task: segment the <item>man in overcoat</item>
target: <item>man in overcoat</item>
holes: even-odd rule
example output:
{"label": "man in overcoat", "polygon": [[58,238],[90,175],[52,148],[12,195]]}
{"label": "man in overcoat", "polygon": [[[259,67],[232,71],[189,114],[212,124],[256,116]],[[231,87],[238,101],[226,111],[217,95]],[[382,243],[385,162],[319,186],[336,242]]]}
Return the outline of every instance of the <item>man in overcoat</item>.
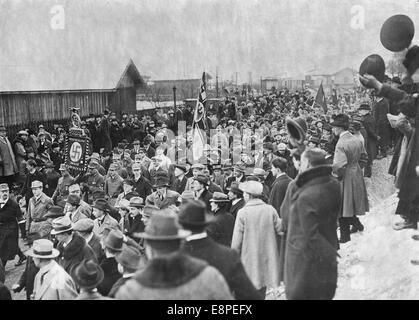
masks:
{"label": "man in overcoat", "polygon": [[333,172],[341,182],[342,188],[342,208],[339,220],[340,230],[340,242],[343,243],[350,241],[350,226],[352,225],[357,229],[363,229],[363,226],[357,217],[364,214],[369,211],[368,197],[365,183],[359,162],[362,157],[366,159],[367,157],[366,151],[361,141],[355,137],[348,131],[349,127],[349,116],[339,113],[331,124],[333,128],[333,133],[339,137],[335,150],[333,165]]}
{"label": "man in overcoat", "polygon": [[6,129],[4,126],[0,126],[0,183],[7,183],[11,189],[13,180],[16,174],[20,172],[16,162],[15,157],[12,146],[7,136]]}
{"label": "man in overcoat", "polygon": [[285,291],[287,299],[307,300],[312,299],[332,299],[335,293],[337,282],[337,220],[340,213],[341,201],[340,183],[331,175],[332,167],[326,164],[326,153],[320,149],[306,149],[301,157],[300,172],[296,179],[295,185],[290,196],[285,199],[283,207],[288,209],[287,231],[285,255],[285,268],[284,275]]}

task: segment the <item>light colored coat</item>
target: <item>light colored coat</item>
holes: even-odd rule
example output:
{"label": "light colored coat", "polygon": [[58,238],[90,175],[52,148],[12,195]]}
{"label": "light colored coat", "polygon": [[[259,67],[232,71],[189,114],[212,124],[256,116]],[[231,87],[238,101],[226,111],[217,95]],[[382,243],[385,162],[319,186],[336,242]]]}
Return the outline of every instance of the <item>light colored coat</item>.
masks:
{"label": "light colored coat", "polygon": [[[77,293],[75,284],[72,278],[65,271],[55,260],[51,260],[50,264],[41,268],[35,277],[34,283],[33,300],[72,300],[77,297]],[[40,283],[42,278],[42,284]]]}
{"label": "light colored coat", "polygon": [[369,211],[368,197],[365,183],[359,161],[362,155],[366,156],[366,151],[361,141],[348,132],[346,132],[340,137],[336,146],[333,165],[333,172],[338,176],[341,181],[342,191],[342,217],[353,217],[359,215],[363,215]]}
{"label": "light colored coat", "polygon": [[[53,206],[53,200],[47,196],[43,193],[36,202],[35,197],[32,197],[29,201],[26,223],[26,229],[31,232],[37,232],[48,222],[44,218],[49,208]],[[43,221],[36,221],[38,220],[45,220]]]}
{"label": "light colored coat", "polygon": [[19,172],[19,169],[16,162],[12,146],[10,142],[7,137],[1,137],[0,135],[0,162],[2,162],[2,164],[0,164],[0,176],[11,176]]}
{"label": "light colored coat", "polygon": [[273,206],[265,204],[261,199],[250,199],[243,208],[238,211],[235,223],[231,247],[239,252],[246,272],[256,288],[259,289],[265,286],[270,287],[278,287],[280,284],[279,269],[280,263],[279,250],[277,241],[277,237],[280,233],[281,225],[280,219],[277,212]]}

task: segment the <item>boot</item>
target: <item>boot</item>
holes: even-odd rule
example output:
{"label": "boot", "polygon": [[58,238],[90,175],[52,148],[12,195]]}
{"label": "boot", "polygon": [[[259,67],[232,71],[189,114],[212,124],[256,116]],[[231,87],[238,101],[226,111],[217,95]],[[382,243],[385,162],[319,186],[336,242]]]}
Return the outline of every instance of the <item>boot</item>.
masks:
{"label": "boot", "polygon": [[340,218],[339,220],[340,232],[340,236],[339,243],[345,243],[350,241],[351,240],[350,235],[350,218]]}
{"label": "boot", "polygon": [[406,220],[406,221],[400,223],[396,223],[393,227],[393,229],[397,231],[405,229],[417,229],[417,223],[415,222],[410,221]]}
{"label": "boot", "polygon": [[351,233],[362,232],[364,230],[364,226],[361,223],[357,217],[354,217],[352,221],[352,226],[350,232]]}

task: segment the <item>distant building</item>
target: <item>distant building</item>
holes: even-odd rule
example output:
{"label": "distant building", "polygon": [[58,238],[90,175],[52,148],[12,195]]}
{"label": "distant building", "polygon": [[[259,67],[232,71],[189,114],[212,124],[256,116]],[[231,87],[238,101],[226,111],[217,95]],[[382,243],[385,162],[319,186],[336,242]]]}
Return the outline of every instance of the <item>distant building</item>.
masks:
{"label": "distant building", "polygon": [[132,113],[136,111],[136,94],[145,90],[146,85],[132,59],[127,65],[122,64],[116,65],[111,64],[103,65],[96,62],[91,69],[81,72],[77,67],[73,67],[74,72],[72,76],[67,73],[72,71],[66,68],[66,74],[60,70],[49,70],[42,66],[32,66],[25,71],[25,67],[0,68],[0,123],[9,126],[35,125],[37,123],[65,119],[70,117],[69,107],[79,107],[81,117],[91,114],[101,114],[106,106],[118,115],[124,112]]}
{"label": "distant building", "polygon": [[321,83],[323,86],[324,90],[327,95],[331,94],[333,88],[336,88],[338,93],[341,94],[353,89],[353,88],[357,86],[354,76],[355,78],[356,71],[350,68],[345,68],[336,72],[317,70],[312,70],[306,73],[305,79],[310,88],[317,90]]}

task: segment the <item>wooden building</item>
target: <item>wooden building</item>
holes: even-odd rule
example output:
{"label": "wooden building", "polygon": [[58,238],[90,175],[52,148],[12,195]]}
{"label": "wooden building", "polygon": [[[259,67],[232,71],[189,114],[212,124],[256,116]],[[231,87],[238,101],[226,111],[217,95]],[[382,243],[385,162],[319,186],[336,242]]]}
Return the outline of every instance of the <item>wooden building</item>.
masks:
{"label": "wooden building", "polygon": [[96,64],[96,67],[88,71],[80,70],[81,68],[74,67],[74,74],[67,72],[59,72],[46,69],[41,66],[29,68],[26,72],[22,68],[4,69],[0,78],[0,124],[7,126],[17,126],[66,119],[70,116],[69,106],[80,107],[80,113],[81,117],[91,114],[100,114],[107,106],[118,115],[123,112],[136,113],[136,97],[137,93],[145,90],[146,85],[133,61],[131,59],[126,66],[122,64],[118,66]]}

